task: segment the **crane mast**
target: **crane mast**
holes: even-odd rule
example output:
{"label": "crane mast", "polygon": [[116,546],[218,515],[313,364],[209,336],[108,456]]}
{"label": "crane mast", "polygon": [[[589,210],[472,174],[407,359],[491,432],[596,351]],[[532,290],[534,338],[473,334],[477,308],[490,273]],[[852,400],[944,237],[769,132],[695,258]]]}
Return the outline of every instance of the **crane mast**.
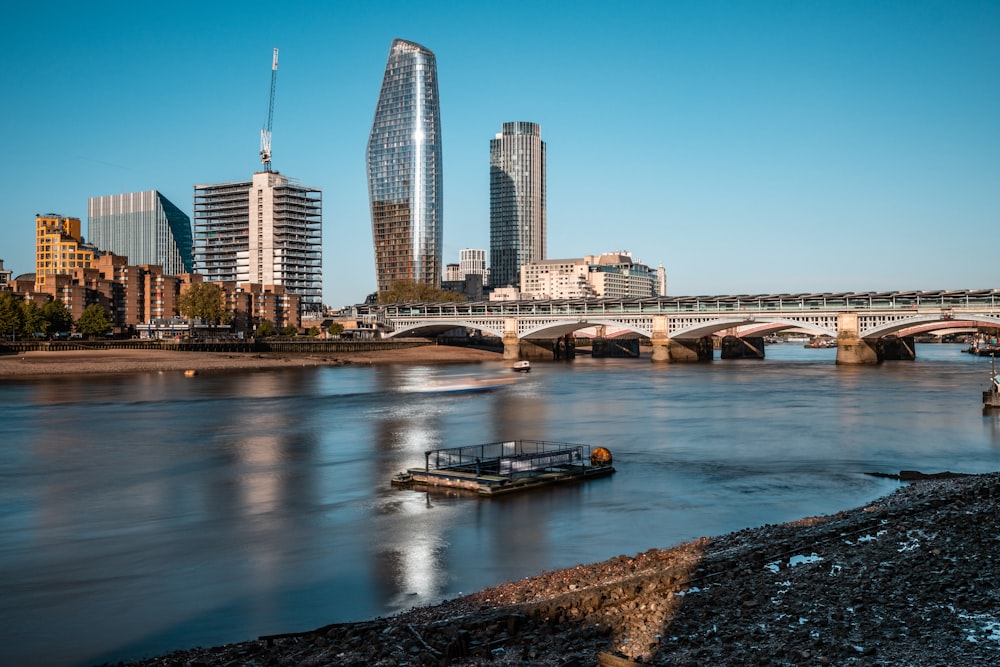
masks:
{"label": "crane mast", "polygon": [[260,155],[262,164],[267,172],[271,172],[271,134],[275,94],[276,78],[276,74],[278,66],[278,47],[273,49],[273,57],[271,74],[269,103],[265,128],[261,130],[260,145]]}

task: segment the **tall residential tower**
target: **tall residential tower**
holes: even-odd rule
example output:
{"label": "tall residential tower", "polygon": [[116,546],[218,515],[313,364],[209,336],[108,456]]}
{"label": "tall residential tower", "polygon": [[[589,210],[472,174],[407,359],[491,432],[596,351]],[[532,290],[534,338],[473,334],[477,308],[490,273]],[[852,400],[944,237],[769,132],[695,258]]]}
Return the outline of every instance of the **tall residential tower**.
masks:
{"label": "tall residential tower", "polygon": [[303,312],[322,311],[322,203],[320,190],[304,186],[276,172],[265,171],[254,174],[251,181],[194,186],[194,249],[195,270],[204,276],[205,282],[233,282],[237,284],[278,285],[299,296]]}
{"label": "tall residential tower", "polygon": [[521,265],[544,260],[546,256],[546,146],[540,137],[540,125],[528,122],[510,122],[502,124],[502,130],[490,143],[490,284],[496,287],[519,286]]}
{"label": "tall residential tower", "polygon": [[443,205],[442,196],[442,154],[439,98],[435,56],[431,51],[416,43],[396,38],[391,44],[367,148],[368,182],[378,291],[386,291],[394,280],[411,280],[440,288],[442,274]]}
{"label": "tall residential tower", "polygon": [[90,242],[101,249],[127,257],[131,265],[159,265],[168,276],[191,273],[193,269],[193,248],[190,218],[156,190],[142,192],[94,197],[88,200],[88,231]]}

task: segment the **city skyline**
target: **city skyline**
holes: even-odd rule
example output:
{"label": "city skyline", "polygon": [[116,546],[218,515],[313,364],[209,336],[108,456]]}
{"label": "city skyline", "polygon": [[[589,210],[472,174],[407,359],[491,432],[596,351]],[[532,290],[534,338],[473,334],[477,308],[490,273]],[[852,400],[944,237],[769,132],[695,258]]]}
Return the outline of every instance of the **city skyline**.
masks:
{"label": "city skyline", "polygon": [[454,263],[462,248],[489,248],[489,180],[486,148],[501,122],[526,118],[546,128],[549,257],[570,257],[617,248],[631,249],[639,261],[667,267],[672,295],[776,292],[984,288],[994,285],[993,252],[978,239],[991,238],[997,217],[1000,92],[1000,5],[994,2],[945,3],[637,2],[625,7],[583,2],[567,13],[558,3],[516,3],[532,20],[510,25],[487,5],[388,3],[377,11],[360,3],[269,9],[262,3],[141,6],[112,1],[95,5],[56,2],[43,9],[17,4],[8,12],[10,65],[0,75],[8,101],[0,113],[8,137],[0,212],[0,257],[15,275],[33,270],[35,213],[85,218],[88,197],[156,189],[191,216],[193,184],[236,181],[259,167],[259,134],[267,105],[273,47],[282,48],[273,133],[273,167],[324,190],[324,301],[334,307],[357,303],[376,288],[364,155],[388,45],[396,37],[424,44],[436,54],[441,98],[444,189],[443,262]]}

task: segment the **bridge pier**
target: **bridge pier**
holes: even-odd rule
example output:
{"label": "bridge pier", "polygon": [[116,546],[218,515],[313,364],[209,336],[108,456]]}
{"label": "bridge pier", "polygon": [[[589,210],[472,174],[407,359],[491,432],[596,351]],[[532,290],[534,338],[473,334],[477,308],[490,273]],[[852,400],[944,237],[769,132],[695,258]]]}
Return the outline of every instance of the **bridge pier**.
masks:
{"label": "bridge pier", "polygon": [[518,337],[517,318],[504,318],[503,347],[503,361],[516,361],[520,360],[520,342]]}
{"label": "bridge pier", "polygon": [[575,341],[572,335],[566,335],[550,340],[523,340],[518,337],[518,322],[516,318],[505,318],[504,322],[503,345],[503,361],[532,360],[567,360],[575,358]]}
{"label": "bridge pier", "polygon": [[693,340],[685,340],[671,339],[668,334],[668,318],[664,316],[653,316],[652,353],[651,358],[652,362],[689,362],[712,361],[714,352],[713,343],[710,337],[704,337]]}
{"label": "bridge pier", "polygon": [[838,318],[838,331],[836,364],[844,365],[878,364],[880,360],[876,349],[873,344],[859,336],[858,313],[839,313]]}

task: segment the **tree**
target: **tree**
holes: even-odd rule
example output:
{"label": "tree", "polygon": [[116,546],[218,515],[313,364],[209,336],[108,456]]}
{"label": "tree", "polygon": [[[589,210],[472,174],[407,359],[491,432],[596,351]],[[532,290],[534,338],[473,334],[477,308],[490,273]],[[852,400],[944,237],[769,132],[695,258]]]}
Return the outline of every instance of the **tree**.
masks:
{"label": "tree", "polygon": [[0,337],[7,339],[14,339],[22,329],[24,318],[20,299],[11,292],[7,291],[0,291]]}
{"label": "tree", "polygon": [[99,304],[89,304],[84,311],[76,324],[77,331],[83,335],[89,337],[101,336],[111,331],[112,326],[111,321],[105,309]]}
{"label": "tree", "polygon": [[180,314],[190,319],[201,319],[213,327],[231,321],[232,315],[226,308],[223,290],[213,283],[197,283],[189,286],[178,298],[177,307]]}
{"label": "tree", "polygon": [[307,333],[309,337],[318,337],[320,333],[320,331],[319,327],[314,326],[309,329]]}
{"label": "tree", "polygon": [[388,303],[421,302],[448,302],[467,301],[466,297],[454,291],[440,289],[420,282],[409,280],[396,280],[391,283],[389,289],[378,293],[378,302],[383,304]]}
{"label": "tree", "polygon": [[48,325],[47,331],[51,334],[69,332],[73,327],[73,322],[72,315],[61,300],[54,299],[47,302],[41,309],[41,314]]}
{"label": "tree", "polygon": [[32,300],[26,300],[21,302],[21,307],[23,315],[22,328],[23,335],[32,336],[35,334],[46,334],[49,324],[43,316],[42,311]]}
{"label": "tree", "polygon": [[276,335],[276,331],[272,323],[267,320],[262,320],[256,330],[256,336],[264,338]]}
{"label": "tree", "polygon": [[339,336],[343,333],[344,329],[344,325],[338,322],[334,322],[330,324],[327,330],[327,333],[332,336]]}
{"label": "tree", "polygon": [[293,324],[289,324],[284,327],[282,331],[283,335],[288,336],[296,336],[298,333],[298,328]]}

